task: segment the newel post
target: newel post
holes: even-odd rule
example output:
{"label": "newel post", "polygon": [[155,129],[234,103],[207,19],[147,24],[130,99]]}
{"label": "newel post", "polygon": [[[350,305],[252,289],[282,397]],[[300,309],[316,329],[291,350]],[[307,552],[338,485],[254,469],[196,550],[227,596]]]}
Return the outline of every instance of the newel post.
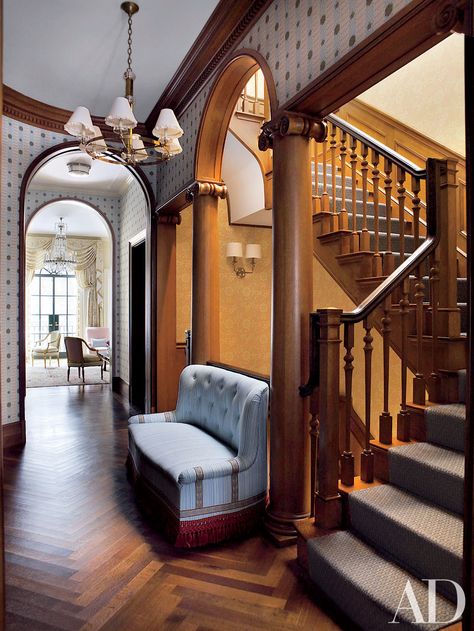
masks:
{"label": "newel post", "polygon": [[457,161],[449,158],[446,162],[447,167],[446,175],[441,182],[441,194],[443,211],[440,215],[440,224],[438,228],[440,235],[440,241],[437,249],[440,273],[439,282],[439,334],[450,337],[459,336],[461,328],[460,313],[457,303],[457,237],[459,232],[457,202]]}
{"label": "newel post", "polygon": [[318,309],[320,330],[319,347],[319,446],[317,466],[317,476],[318,486],[315,496],[315,523],[320,527],[326,529],[336,528],[341,525],[341,499],[338,488],[340,448],[339,444],[340,348],[340,324],[342,309]]}
{"label": "newel post", "polygon": [[213,182],[197,182],[187,191],[187,200],[193,202],[192,291],[192,363],[204,364],[210,360],[219,360],[220,339],[219,330],[219,274],[218,209],[219,198],[225,199],[228,191],[225,185]]}

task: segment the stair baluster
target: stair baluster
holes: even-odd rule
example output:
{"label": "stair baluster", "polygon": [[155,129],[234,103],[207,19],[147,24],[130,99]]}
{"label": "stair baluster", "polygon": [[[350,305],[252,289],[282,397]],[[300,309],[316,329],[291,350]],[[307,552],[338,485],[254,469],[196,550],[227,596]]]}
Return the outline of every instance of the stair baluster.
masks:
{"label": "stair baluster", "polygon": [[409,296],[407,279],[402,282],[402,297],[399,304],[401,324],[401,401],[400,410],[397,417],[397,439],[403,441],[409,441],[410,433],[410,416],[407,407],[407,321],[409,313]]}
{"label": "stair baluster", "polygon": [[363,218],[362,229],[360,233],[360,251],[370,251],[370,236],[367,225],[367,202],[368,180],[368,163],[367,159],[369,148],[365,143],[362,143],[361,149],[362,163],[361,161],[362,181],[363,211]]}
{"label": "stair baluster", "polygon": [[351,151],[350,155],[351,169],[351,182],[352,204],[352,224],[351,247],[351,252],[355,252],[359,251],[359,237],[357,227],[357,139],[351,135],[350,140],[350,147]]}
{"label": "stair baluster", "polygon": [[387,238],[386,251],[383,258],[383,271],[384,275],[388,275],[392,273],[394,269],[394,259],[392,251],[392,185],[393,183],[391,175],[393,166],[391,160],[384,158],[384,168],[385,178],[384,182],[385,194],[386,218],[386,226]]}
{"label": "stair baluster", "polygon": [[399,213],[399,239],[400,265],[404,263],[405,255],[405,206],[406,190],[405,186],[406,174],[404,169],[400,167],[397,167],[397,186]]}
{"label": "stair baluster", "polygon": [[344,357],[345,385],[345,408],[344,441],[344,450],[341,457],[341,480],[344,485],[351,486],[354,484],[354,459],[351,447],[351,427],[352,405],[352,392],[353,356],[352,351],[354,344],[354,325],[346,323],[344,326],[344,345],[346,353]]}
{"label": "stair baluster", "polygon": [[313,213],[318,213],[322,211],[322,206],[321,195],[319,195],[319,183],[318,160],[318,151],[319,147],[313,139],[311,139],[312,149],[312,160],[315,176],[314,182],[313,197]]}
{"label": "stair baluster", "polygon": [[327,189],[327,140],[325,139],[322,143],[322,165],[323,185],[321,198],[322,202],[322,212],[329,212],[329,197]]}
{"label": "stair baluster", "polygon": [[379,154],[377,150],[372,149],[371,154],[371,159],[373,168],[372,171],[373,193],[374,215],[374,249],[373,272],[373,276],[378,277],[382,275],[382,261],[380,253],[379,217],[379,176],[380,172],[378,168],[379,160]]}
{"label": "stair baluster", "polygon": [[425,405],[426,400],[425,395],[425,381],[423,371],[423,351],[424,301],[424,284],[421,270],[421,266],[419,266],[416,273],[415,293],[416,317],[416,337],[417,351],[416,372],[413,381],[413,399],[416,404]]}
{"label": "stair baluster", "polygon": [[431,328],[432,341],[431,350],[431,365],[432,369],[429,381],[429,395],[430,401],[436,402],[439,400],[440,382],[438,371],[437,357],[438,347],[438,316],[439,294],[439,263],[435,255],[430,256],[430,275],[429,279],[430,287]]}
{"label": "stair baluster", "polygon": [[387,298],[384,303],[384,313],[381,321],[382,325],[383,351],[383,384],[384,392],[383,396],[384,402],[383,404],[384,408],[379,418],[379,441],[385,444],[392,444],[393,423],[389,408],[389,390],[390,368],[390,350],[391,318],[390,314],[391,310],[391,298]]}
{"label": "stair baluster", "polygon": [[339,230],[347,230],[349,226],[348,219],[348,215],[346,205],[346,162],[347,148],[346,144],[347,140],[347,135],[345,131],[340,131],[340,146],[339,150],[340,154],[341,170],[341,199],[342,197],[341,208],[339,215]]}
{"label": "stair baluster", "polygon": [[338,222],[337,201],[336,178],[336,174],[337,170],[336,165],[337,139],[336,140],[337,129],[334,123],[330,123],[330,136],[331,172],[332,201],[332,203],[331,231],[337,231],[339,227]]}
{"label": "stair baluster", "polygon": [[371,384],[372,350],[373,352],[371,329],[368,317],[363,322],[365,332],[364,339],[365,379],[365,444],[364,449],[361,455],[361,479],[365,482],[373,482],[374,476],[374,455],[370,445],[371,435],[371,397],[372,391]]}

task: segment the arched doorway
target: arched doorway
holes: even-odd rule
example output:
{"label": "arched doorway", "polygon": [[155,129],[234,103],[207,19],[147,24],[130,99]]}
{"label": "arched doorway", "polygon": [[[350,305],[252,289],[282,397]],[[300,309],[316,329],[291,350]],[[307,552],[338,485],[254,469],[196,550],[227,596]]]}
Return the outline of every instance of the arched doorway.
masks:
{"label": "arched doorway", "polygon": [[[144,298],[145,306],[145,400],[144,409],[148,412],[154,405],[154,392],[152,386],[155,367],[154,352],[154,324],[155,313],[152,289],[154,282],[154,271],[151,264],[155,248],[152,212],[155,204],[155,197],[150,183],[142,170],[138,167],[134,168],[118,163],[143,198],[143,239],[145,246],[145,294]],[[30,212],[28,208],[28,191],[33,179],[45,165],[60,157],[74,157],[78,152],[78,145],[75,141],[55,146],[44,152],[34,160],[26,172],[21,185],[20,202],[20,242],[19,246],[20,264],[20,285],[19,326],[20,330],[19,349],[19,381],[20,417],[23,428],[23,441],[25,438],[25,412],[26,376],[25,371],[26,349],[24,330],[25,326],[25,281],[26,229]],[[122,395],[128,395],[128,384],[123,385],[120,380],[114,380],[114,388],[121,390]],[[128,326],[128,292],[126,298],[123,302],[121,311],[125,311]],[[124,345],[127,367],[129,352],[129,342],[128,337]],[[91,204],[86,195],[85,201],[96,210],[100,211],[97,204]],[[66,193],[61,195],[62,199],[69,197]],[[129,255],[127,242],[126,257]],[[128,290],[128,276],[125,282]],[[77,199],[77,194],[72,196]]]}

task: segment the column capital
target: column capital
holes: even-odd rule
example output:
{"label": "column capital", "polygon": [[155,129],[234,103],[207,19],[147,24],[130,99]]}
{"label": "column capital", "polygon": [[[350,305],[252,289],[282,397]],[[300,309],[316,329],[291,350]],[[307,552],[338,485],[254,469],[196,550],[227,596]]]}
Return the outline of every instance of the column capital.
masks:
{"label": "column capital", "polygon": [[262,131],[259,137],[259,148],[262,152],[269,148],[273,148],[273,140],[276,135],[280,136],[299,135],[306,137],[308,139],[312,138],[321,143],[327,137],[327,125],[325,121],[320,119],[311,117],[304,114],[284,111],[275,118],[263,125]]}
{"label": "column capital", "polygon": [[167,213],[157,214],[156,219],[157,223],[159,224],[176,225],[180,225],[181,221],[181,215],[178,211],[178,213]]}
{"label": "column capital", "polygon": [[224,199],[227,197],[227,188],[225,184],[216,182],[196,181],[186,192],[186,201],[191,202],[196,196],[207,195]]}

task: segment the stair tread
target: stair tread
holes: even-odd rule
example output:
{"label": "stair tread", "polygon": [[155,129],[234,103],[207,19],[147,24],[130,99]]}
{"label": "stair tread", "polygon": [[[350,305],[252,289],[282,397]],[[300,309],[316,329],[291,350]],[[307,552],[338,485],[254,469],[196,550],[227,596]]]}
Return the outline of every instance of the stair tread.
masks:
{"label": "stair tread", "polygon": [[[401,567],[385,558],[373,548],[348,531],[341,531],[308,541],[309,570],[312,580],[355,622],[363,629],[372,630],[383,628],[393,619],[408,580],[410,580],[412,587],[422,611],[427,612],[428,594],[427,584],[415,578]],[[441,595],[437,595],[436,604],[437,616],[439,620],[449,620],[454,616],[455,608],[453,604]],[[413,615],[407,608],[397,614],[398,628],[403,629],[417,628]],[[422,625],[424,629],[436,630],[443,627],[444,623]]]}
{"label": "stair tread", "polygon": [[[350,495],[349,500],[350,517],[353,530],[366,541],[420,578],[449,579],[461,583],[462,576],[463,528],[462,517],[399,488],[390,484],[386,484],[372,489],[358,491]],[[455,595],[450,583],[440,585],[441,592],[451,600]]]}
{"label": "stair tread", "polygon": [[426,442],[420,442],[396,447],[388,451],[390,478],[391,483],[448,510],[461,514],[463,510],[464,468],[464,454]]}

